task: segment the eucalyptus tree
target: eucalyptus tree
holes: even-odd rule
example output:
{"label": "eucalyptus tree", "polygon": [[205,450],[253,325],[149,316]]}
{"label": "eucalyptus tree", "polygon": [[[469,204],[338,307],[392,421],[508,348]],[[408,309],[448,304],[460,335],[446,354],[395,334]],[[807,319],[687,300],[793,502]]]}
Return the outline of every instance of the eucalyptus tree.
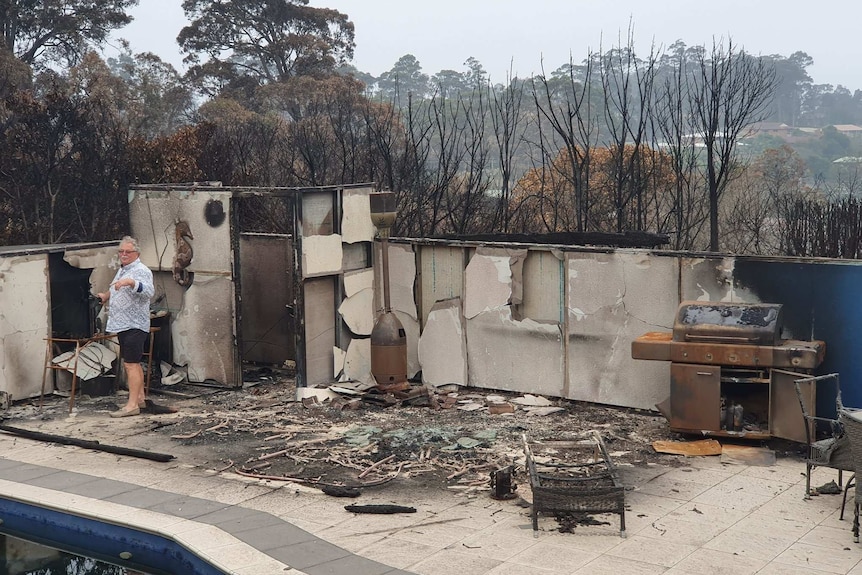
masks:
{"label": "eucalyptus tree", "polygon": [[354,25],[345,14],[332,9],[309,6],[309,0],[254,0],[232,1],[206,0],[184,0],[182,7],[191,24],[182,29],[176,40],[191,66],[189,76],[198,80],[210,94],[214,95],[227,88],[245,87],[246,91],[256,86],[302,76],[319,76],[332,74],[339,65],[352,59],[354,48]]}
{"label": "eucalyptus tree", "polygon": [[107,63],[112,73],[124,82],[125,99],[122,103],[122,111],[128,123],[130,135],[149,139],[172,134],[180,128],[193,122],[196,106],[193,90],[171,64],[164,61],[153,53],[132,54],[128,51],[123,51],[117,58],[108,58]]}
{"label": "eucalyptus tree", "polygon": [[409,97],[415,100],[424,98],[433,92],[429,76],[422,71],[422,67],[418,59],[411,54],[406,54],[398,59],[390,70],[382,73],[377,80],[379,95],[382,99],[393,102],[402,107],[406,107]]}
{"label": "eucalyptus tree", "polygon": [[104,42],[112,31],[120,28],[132,21],[126,10],[138,4],[137,0],[1,0],[0,5],[0,32],[4,46],[23,62],[35,68],[40,68],[54,62],[67,66],[75,64],[91,48]]}

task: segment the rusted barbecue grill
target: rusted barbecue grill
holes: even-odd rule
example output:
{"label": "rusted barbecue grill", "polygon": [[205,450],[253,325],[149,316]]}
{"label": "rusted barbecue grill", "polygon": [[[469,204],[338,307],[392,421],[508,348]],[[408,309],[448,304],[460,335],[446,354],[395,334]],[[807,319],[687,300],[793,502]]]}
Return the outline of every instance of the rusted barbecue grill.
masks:
{"label": "rusted barbecue grill", "polygon": [[678,309],[672,332],[649,332],[632,342],[632,358],[638,359],[670,361],[670,398],[658,406],[675,431],[701,434],[766,438],[773,436],[805,442],[805,428],[793,381],[810,374],[824,359],[825,343],[817,340],[807,341],[782,339],[783,316],[781,304],[745,304],[714,302],[683,302]]}

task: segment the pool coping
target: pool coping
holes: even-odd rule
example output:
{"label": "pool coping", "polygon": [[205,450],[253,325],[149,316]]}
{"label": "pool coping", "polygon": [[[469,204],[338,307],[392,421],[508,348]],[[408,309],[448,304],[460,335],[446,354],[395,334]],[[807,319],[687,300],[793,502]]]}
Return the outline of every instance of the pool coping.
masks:
{"label": "pool coping", "polygon": [[54,511],[99,521],[163,537],[174,542],[201,559],[230,575],[259,575],[263,573],[282,573],[289,575],[347,574],[352,575],[393,575],[410,573],[353,554],[267,512],[244,507],[240,504],[228,504],[87,474],[27,463],[0,455],[0,497]]}

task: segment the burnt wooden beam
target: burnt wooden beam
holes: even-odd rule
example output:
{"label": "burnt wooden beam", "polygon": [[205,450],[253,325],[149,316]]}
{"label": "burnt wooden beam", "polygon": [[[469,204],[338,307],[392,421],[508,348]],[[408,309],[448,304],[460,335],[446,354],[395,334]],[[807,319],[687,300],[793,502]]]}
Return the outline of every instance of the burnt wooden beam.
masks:
{"label": "burnt wooden beam", "polygon": [[166,462],[174,459],[173,455],[145,451],[117,446],[102,444],[97,441],[80,439],[28,430],[6,425],[0,425],[0,431],[5,432],[29,439],[46,442],[58,443],[65,445],[71,445],[84,448],[151,460],[161,462]]}

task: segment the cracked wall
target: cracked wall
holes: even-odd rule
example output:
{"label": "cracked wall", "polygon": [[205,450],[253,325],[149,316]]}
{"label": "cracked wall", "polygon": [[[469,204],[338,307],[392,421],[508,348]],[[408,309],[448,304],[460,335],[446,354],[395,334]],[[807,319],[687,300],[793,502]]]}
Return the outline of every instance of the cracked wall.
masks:
{"label": "cracked wall", "polygon": [[[172,362],[186,369],[190,381],[201,382],[208,381],[227,386],[241,386],[241,370],[239,364],[239,351],[236,347],[236,307],[230,215],[232,193],[225,189],[175,189],[167,191],[141,188],[134,190],[130,206],[131,234],[139,240],[141,261],[153,271],[156,290],[153,307],[166,310],[171,313]],[[190,253],[190,263],[183,265],[183,253]]]}
{"label": "cracked wall", "polygon": [[678,266],[675,258],[658,257],[647,253],[614,252],[610,253],[568,253],[568,298],[567,311],[568,333],[568,388],[564,396],[571,399],[638,408],[651,408],[667,397],[669,386],[669,366],[663,362],[636,362],[631,359],[631,341],[647,331],[671,329],[678,304]]}
{"label": "cracked wall", "polygon": [[425,328],[419,338],[418,349],[418,360],[422,368],[422,379],[424,383],[435,386],[454,384],[465,386],[468,384],[468,373],[466,339],[466,333],[460,297],[436,302],[430,311]]}
{"label": "cracked wall", "polygon": [[[0,252],[0,390],[9,394],[14,401],[39,396],[42,390],[42,381],[46,357],[46,338],[53,334],[52,306],[78,306],[74,313],[85,317],[87,313],[87,291],[95,292],[92,286],[102,281],[107,285],[114,273],[111,263],[116,264],[116,244],[107,247],[98,244],[91,247],[49,246],[28,250],[32,253]],[[52,278],[50,260],[84,271],[80,284],[54,286],[55,295],[52,302]],[[53,376],[60,372],[52,372],[47,379],[45,392],[53,392]]]}
{"label": "cracked wall", "polygon": [[523,269],[528,253],[527,249],[507,249],[478,247],[465,270],[465,293],[463,307],[466,324],[466,346],[469,384],[478,387],[541,394],[558,395],[563,391],[564,375],[563,340],[559,321],[537,321],[531,318],[521,318],[516,315],[523,300]]}
{"label": "cracked wall", "polygon": [[39,396],[45,361],[46,338],[50,331],[50,308],[48,284],[48,262],[47,253],[15,257],[0,257],[0,344],[0,389],[15,399]]}

